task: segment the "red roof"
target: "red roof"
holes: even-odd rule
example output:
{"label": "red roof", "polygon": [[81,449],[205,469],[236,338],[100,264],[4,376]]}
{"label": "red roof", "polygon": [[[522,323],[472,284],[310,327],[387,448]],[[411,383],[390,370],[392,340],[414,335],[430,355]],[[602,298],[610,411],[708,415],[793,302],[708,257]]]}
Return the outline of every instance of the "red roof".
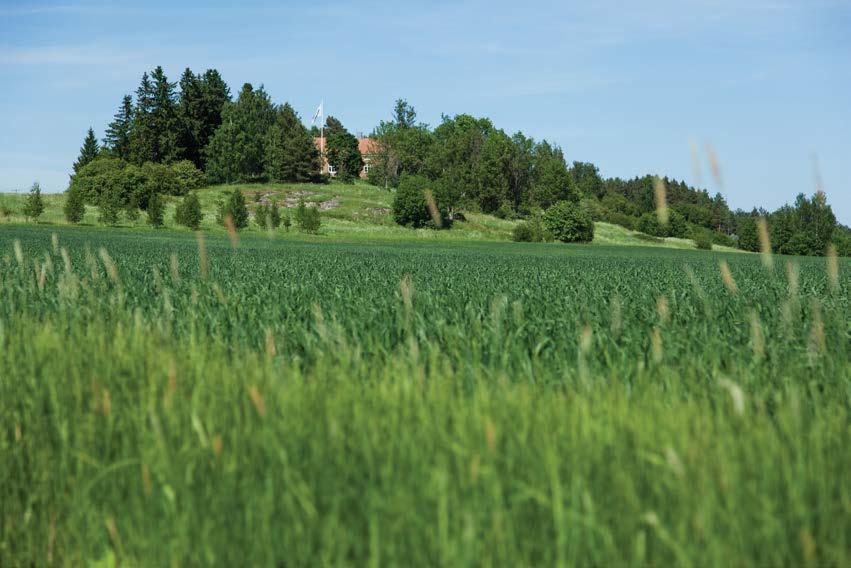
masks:
{"label": "red roof", "polygon": [[[371,138],[366,137],[358,139],[358,149],[363,156],[377,151],[377,142]],[[319,137],[314,137],[314,143],[317,149],[322,149],[323,145],[327,147],[327,138],[322,146]]]}

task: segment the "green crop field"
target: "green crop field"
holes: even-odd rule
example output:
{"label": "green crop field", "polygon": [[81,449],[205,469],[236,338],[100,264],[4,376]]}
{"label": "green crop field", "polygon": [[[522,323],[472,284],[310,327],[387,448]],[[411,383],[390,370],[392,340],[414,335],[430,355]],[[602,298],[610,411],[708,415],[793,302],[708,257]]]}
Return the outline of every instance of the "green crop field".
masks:
{"label": "green crop field", "polygon": [[540,245],[499,242],[381,241],[323,242],[322,237],[271,239],[258,230],[233,242],[220,232],[200,239],[190,232],[0,225],[0,565],[340,565],[847,566],[851,561],[851,349],[851,261],[775,256],[767,267],[758,255],[639,247]]}

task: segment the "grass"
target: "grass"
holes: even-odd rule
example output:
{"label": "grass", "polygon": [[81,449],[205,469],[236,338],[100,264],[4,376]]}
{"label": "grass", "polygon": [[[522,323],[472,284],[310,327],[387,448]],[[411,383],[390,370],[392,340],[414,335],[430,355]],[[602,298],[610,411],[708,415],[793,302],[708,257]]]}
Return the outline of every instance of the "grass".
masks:
{"label": "grass", "polygon": [[[335,206],[322,212],[323,225],[319,236],[339,240],[364,239],[386,241],[413,240],[446,241],[508,241],[517,222],[479,213],[466,213],[466,221],[455,223],[450,231],[414,230],[399,226],[394,221],[390,211],[394,193],[358,180],[355,184],[332,183],[328,184],[241,184],[214,186],[198,191],[204,214],[202,229],[215,234],[224,234],[224,229],[216,223],[217,201],[224,201],[227,192],[237,189],[245,193],[249,203],[249,208],[253,209],[255,196],[280,203],[288,199],[294,207],[299,197],[307,202],[323,203],[334,200]],[[595,226],[594,244],[629,246],[655,246],[668,248],[695,249],[693,240],[672,238],[648,240],[640,233],[616,225],[598,222]],[[45,195],[46,209],[41,219],[43,225],[65,225],[63,210],[64,195]],[[20,214],[26,194],[0,194],[0,207],[8,207],[13,213],[0,221],[11,224],[22,224],[28,221]],[[175,198],[169,198],[166,204],[165,225],[168,229],[186,230],[174,223]],[[96,226],[98,216],[96,208],[89,206],[82,222],[83,226]],[[137,221],[122,220],[120,226],[124,228],[148,229],[143,213]],[[243,232],[259,235],[268,233],[253,223]],[[737,250],[713,245],[714,250],[732,252]],[[280,230],[274,235],[279,238],[293,238]]]}
{"label": "grass", "polygon": [[835,278],[821,258],[776,258],[768,271],[756,256],[658,248],[542,245],[484,241],[326,242],[243,235],[236,249],[224,236],[206,235],[202,254],[195,237],[182,232],[0,226],[0,503],[0,565],[113,563],[255,565],[478,565],[846,565],[850,562],[851,500],[849,437],[849,261],[840,258]]}

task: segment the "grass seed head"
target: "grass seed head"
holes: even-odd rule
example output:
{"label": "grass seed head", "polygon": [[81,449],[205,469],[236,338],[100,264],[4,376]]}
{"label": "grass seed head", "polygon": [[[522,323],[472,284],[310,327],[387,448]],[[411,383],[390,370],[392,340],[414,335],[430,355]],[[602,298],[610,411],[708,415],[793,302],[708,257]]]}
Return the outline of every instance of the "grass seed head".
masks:
{"label": "grass seed head", "polygon": [[710,167],[711,172],[716,184],[720,187],[723,187],[723,182],[720,165],[717,155],[713,147],[709,143],[705,147]]}
{"label": "grass seed head", "polygon": [[666,188],[663,180],[657,176],[653,176],[653,185],[655,197],[656,211],[658,220],[661,225],[667,226],[669,219],[669,213],[667,203]]}
{"label": "grass seed head", "polygon": [[227,215],[224,220],[224,223],[231,241],[232,248],[237,248],[239,240],[235,225],[231,216]]}
{"label": "grass seed head", "polygon": [[743,415],[745,410],[745,398],[744,393],[740,386],[731,380],[722,377],[719,381],[720,386],[726,390],[730,395],[734,410],[739,415]]}
{"label": "grass seed head", "polygon": [[23,266],[24,260],[23,252],[21,244],[19,240],[15,239],[13,246],[15,258],[19,265]]}
{"label": "grass seed head", "polygon": [[771,269],[773,266],[772,252],[768,228],[766,218],[760,217],[757,220],[757,225],[759,237],[762,263],[766,269]]}
{"label": "grass seed head", "polygon": [[176,254],[172,253],[170,257],[170,264],[171,274],[172,280],[174,284],[180,284],[179,264],[178,259]]}
{"label": "grass seed head", "polygon": [[828,245],[826,258],[828,279],[832,291],[837,292],[839,291],[839,269],[837,249],[835,245],[831,243]]}
{"label": "grass seed head", "polygon": [[788,261],[785,263],[785,269],[787,280],[789,297],[793,299],[797,299],[799,287],[799,270],[797,266]]}
{"label": "grass seed head", "polygon": [[738,291],[737,285],[733,276],[730,268],[728,264],[724,259],[719,263],[719,267],[724,285],[731,294],[736,294]]}
{"label": "grass seed head", "polygon": [[251,401],[257,412],[260,417],[265,417],[266,413],[266,409],[264,400],[257,386],[251,385],[248,390]]}
{"label": "grass seed head", "polygon": [[657,297],[656,302],[656,306],[658,315],[661,323],[665,324],[669,323],[670,319],[670,313],[669,304],[666,296],[664,294]]}
{"label": "grass seed head", "polygon": [[653,329],[651,336],[651,349],[653,361],[657,364],[661,363],[664,358],[664,347],[660,329],[657,327]]}
{"label": "grass seed head", "polygon": [[760,360],[764,359],[765,353],[765,343],[761,325],[759,318],[755,310],[750,313],[750,325],[751,345],[753,353],[755,359]]}
{"label": "grass seed head", "polygon": [[442,228],[443,224],[442,217],[434,199],[433,192],[429,189],[424,190],[424,195],[426,202],[427,207],[434,223],[437,228]]}
{"label": "grass seed head", "polygon": [[208,273],[208,262],[205,242],[204,237],[202,232],[198,231],[196,233],[196,237],[198,245],[199,255],[200,270],[202,277],[206,278]]}

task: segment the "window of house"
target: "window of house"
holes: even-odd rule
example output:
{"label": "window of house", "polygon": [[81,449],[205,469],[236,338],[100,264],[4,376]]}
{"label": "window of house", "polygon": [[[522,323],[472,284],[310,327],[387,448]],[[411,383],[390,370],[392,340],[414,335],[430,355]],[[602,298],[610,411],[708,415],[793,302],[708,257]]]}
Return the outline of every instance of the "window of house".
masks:
{"label": "window of house", "polygon": [[336,169],[335,166],[329,164],[328,169],[329,173],[334,174],[336,173]]}
{"label": "window of house", "polygon": [[370,169],[370,166],[367,162],[365,165],[364,163],[363,171],[366,173],[368,173]]}

